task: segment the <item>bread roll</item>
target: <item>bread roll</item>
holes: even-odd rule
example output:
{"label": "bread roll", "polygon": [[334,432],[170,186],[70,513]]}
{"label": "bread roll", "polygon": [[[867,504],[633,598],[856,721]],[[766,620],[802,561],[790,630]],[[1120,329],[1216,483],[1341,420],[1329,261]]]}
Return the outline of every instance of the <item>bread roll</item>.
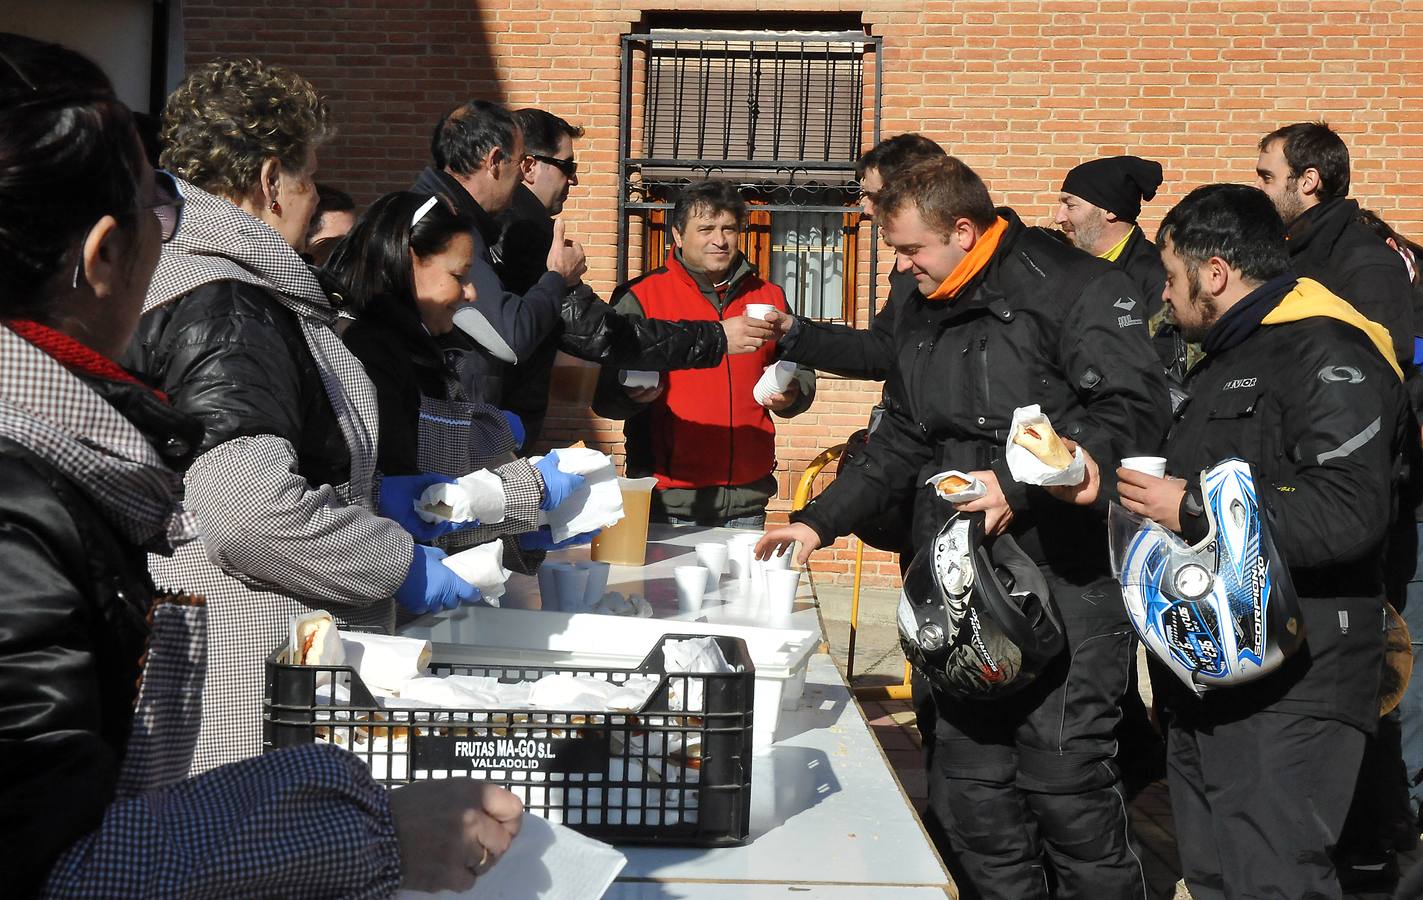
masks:
{"label": "bread roll", "polygon": [[1055,469],[1065,469],[1071,464],[1073,457],[1050,424],[1045,420],[1031,425],[1022,426],[1013,438],[1013,442],[1027,449],[1045,464]]}
{"label": "bread roll", "polygon": [[941,495],[948,496],[959,493],[971,487],[974,482],[956,475],[949,475],[940,480],[937,485],[937,489]]}

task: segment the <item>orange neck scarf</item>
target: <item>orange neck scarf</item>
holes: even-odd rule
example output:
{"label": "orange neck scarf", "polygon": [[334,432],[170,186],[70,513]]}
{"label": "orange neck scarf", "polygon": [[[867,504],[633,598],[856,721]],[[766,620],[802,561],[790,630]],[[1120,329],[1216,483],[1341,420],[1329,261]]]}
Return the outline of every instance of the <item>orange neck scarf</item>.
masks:
{"label": "orange neck scarf", "polygon": [[983,269],[991,258],[1008,226],[1006,219],[998,217],[993,225],[986,231],[982,233],[973,247],[949,275],[927,299],[932,300],[953,299],[959,291]]}

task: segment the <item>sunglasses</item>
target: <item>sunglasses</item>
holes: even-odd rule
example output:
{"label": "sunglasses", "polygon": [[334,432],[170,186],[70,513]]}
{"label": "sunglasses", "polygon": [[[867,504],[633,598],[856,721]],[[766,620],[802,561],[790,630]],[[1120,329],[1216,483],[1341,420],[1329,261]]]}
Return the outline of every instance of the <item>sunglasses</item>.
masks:
{"label": "sunglasses", "polygon": [[183,207],[185,202],[174,176],[164,170],[154,169],[154,200],[140,208],[151,210],[159,222],[161,231],[161,240],[165,243],[170,241],[175,234],[181,221]]}
{"label": "sunglasses", "polygon": [[566,177],[571,179],[576,176],[578,169],[578,165],[575,159],[565,159],[539,154],[528,154],[531,158],[555,167]]}

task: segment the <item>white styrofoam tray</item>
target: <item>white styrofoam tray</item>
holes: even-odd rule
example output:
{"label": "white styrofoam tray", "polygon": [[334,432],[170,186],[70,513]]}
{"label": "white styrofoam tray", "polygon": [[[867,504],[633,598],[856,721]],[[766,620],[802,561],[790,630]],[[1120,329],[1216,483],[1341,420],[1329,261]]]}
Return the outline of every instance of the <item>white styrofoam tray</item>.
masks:
{"label": "white styrofoam tray", "polygon": [[531,610],[467,607],[434,621],[422,620],[404,628],[402,634],[429,639],[440,644],[436,657],[449,662],[472,661],[538,665],[567,664],[595,667],[626,667],[640,661],[668,633],[723,635],[744,639],[756,668],[752,742],[758,748],[773,744],[782,708],[794,708],[801,695],[808,658],[818,644],[818,634],[807,630],[702,622],[686,622]]}

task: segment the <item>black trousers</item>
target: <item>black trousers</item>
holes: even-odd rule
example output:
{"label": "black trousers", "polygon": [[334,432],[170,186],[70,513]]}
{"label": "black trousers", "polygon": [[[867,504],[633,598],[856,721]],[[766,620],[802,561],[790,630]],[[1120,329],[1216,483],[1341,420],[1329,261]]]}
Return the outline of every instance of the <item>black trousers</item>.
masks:
{"label": "black trousers", "polygon": [[930,817],[945,839],[964,896],[996,900],[1090,900],[1146,897],[1145,873],[1131,843],[1126,805],[1113,759],[1116,751],[1115,729],[1133,661],[1134,637],[1124,617],[1119,587],[1110,579],[1074,586],[1049,577],[1053,593],[1067,625],[1067,649],[1037,681],[1022,692],[992,701],[963,701],[934,692],[934,741],[926,746]]}
{"label": "black trousers", "polygon": [[1183,873],[1193,900],[1319,900],[1342,897],[1331,858],[1348,811],[1364,747],[1365,733],[1344,723],[1273,712],[1261,712],[1237,721],[1200,729],[1174,719],[1168,731],[1168,780]]}

